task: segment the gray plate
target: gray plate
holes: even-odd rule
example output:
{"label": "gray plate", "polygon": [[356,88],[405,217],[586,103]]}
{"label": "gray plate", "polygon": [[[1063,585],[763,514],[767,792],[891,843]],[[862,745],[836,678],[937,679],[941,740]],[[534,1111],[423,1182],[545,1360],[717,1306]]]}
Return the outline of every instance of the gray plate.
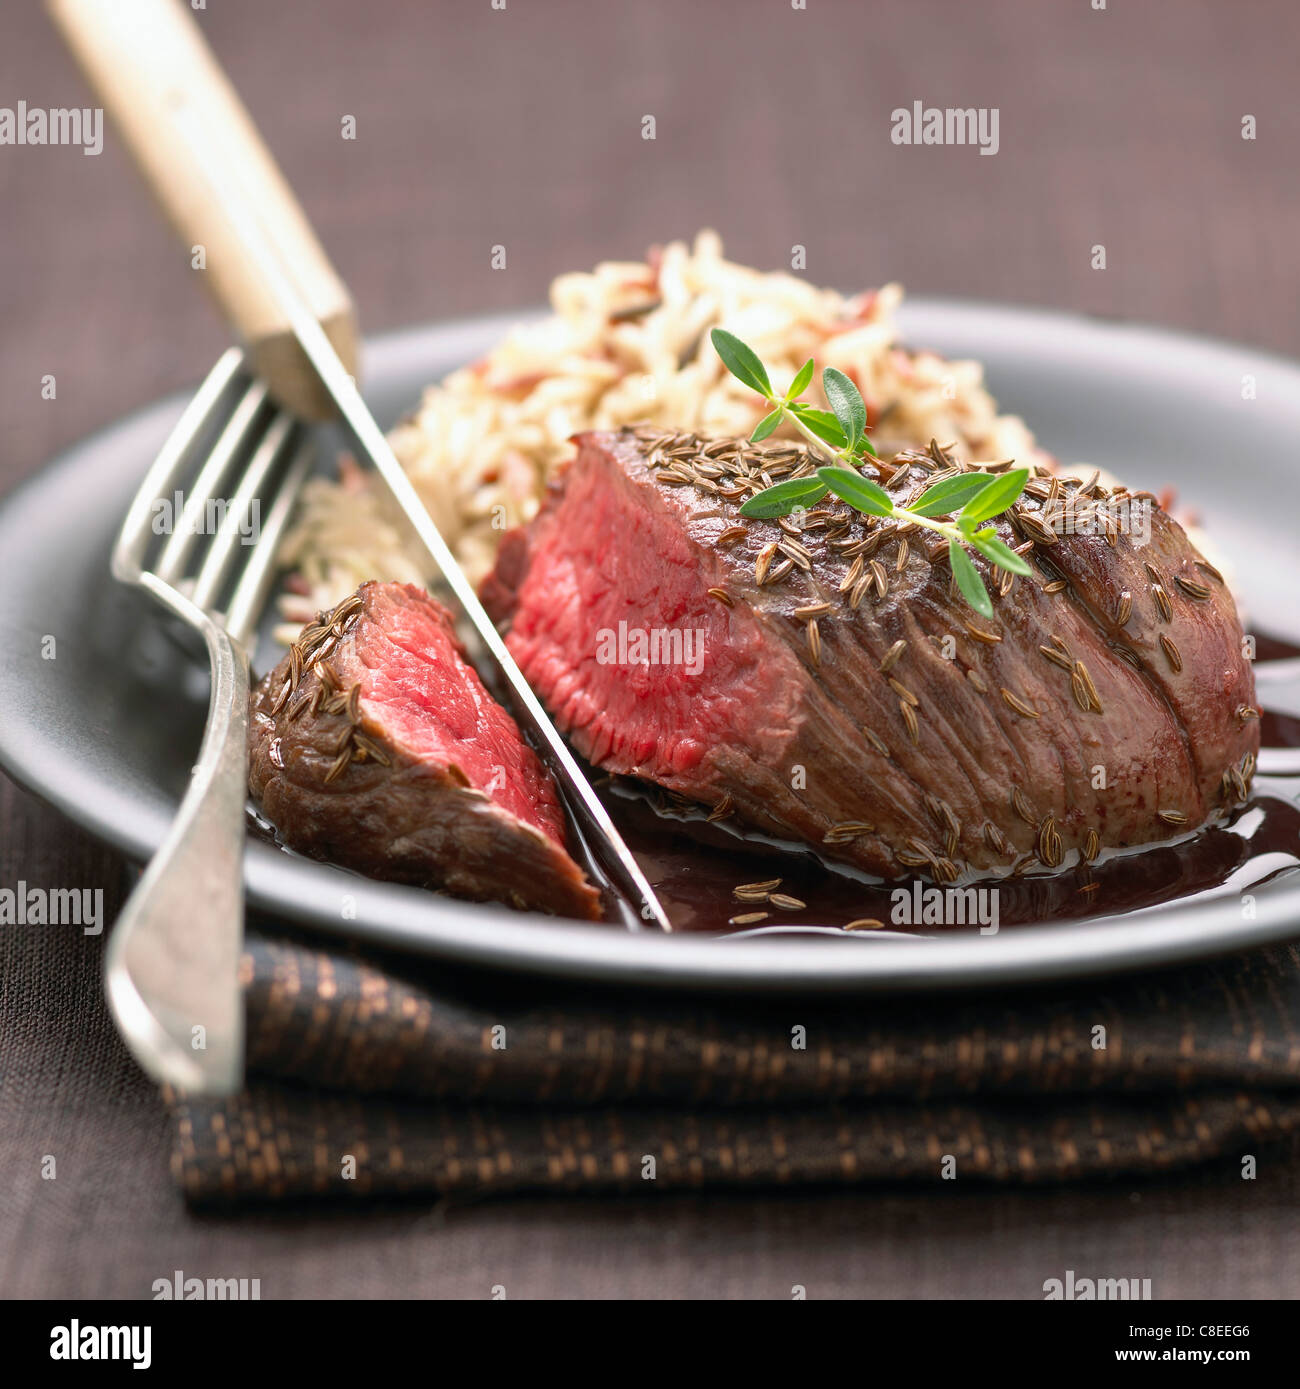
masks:
{"label": "gray plate", "polygon": [[[178,397],[141,411],[72,449],[0,505],[0,628],[6,647],[0,674],[0,765],[73,819],[140,861],[157,848],[177,803],[202,731],[206,682],[180,663],[135,599],[109,582],[106,555],[126,504],[184,402]],[[873,937],[670,937],[557,922],[374,882],[250,841],[244,863],[249,901],[259,908],[318,930],[478,965],[593,981],[748,991],[904,991],[1043,981],[1188,960],[1300,934],[1300,882],[1285,871],[1256,891],[1256,915],[1243,921],[1239,891],[1114,918],[930,940]],[[1155,330],[1062,315],[984,305],[917,301],[902,314],[907,340],[954,357],[978,357],[1003,408],[1025,414],[1045,445],[1061,457],[1114,468],[1133,486],[1177,485],[1182,499],[1213,516],[1213,538],[1229,558],[1255,628],[1295,639],[1300,633],[1294,519],[1300,512],[1300,366],[1264,354]],[[438,325],[384,337],[369,345],[365,364],[369,401],[383,424],[410,409],[425,384],[488,349],[512,319],[494,318]],[[45,636],[56,638],[56,659],[41,656]],[[1254,399],[1242,399],[1246,378],[1254,381]]]}

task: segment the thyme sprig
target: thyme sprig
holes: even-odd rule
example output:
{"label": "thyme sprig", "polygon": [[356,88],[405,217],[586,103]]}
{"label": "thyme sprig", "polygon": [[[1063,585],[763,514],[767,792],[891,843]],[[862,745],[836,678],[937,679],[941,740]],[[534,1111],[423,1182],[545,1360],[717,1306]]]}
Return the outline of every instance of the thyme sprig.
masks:
{"label": "thyme sprig", "polygon": [[1027,577],[1033,573],[1027,562],[1000,539],[990,522],[1014,505],[1029,478],[1025,468],[994,474],[970,471],[949,477],[924,490],[909,507],[900,507],[883,487],[859,470],[878,455],[867,436],[867,412],[860,391],[847,375],[829,366],[822,371],[822,385],[831,413],[800,400],[816,373],[813,358],[806,361],[782,397],[773,388],[763,363],[747,344],[723,328],[712,329],[712,344],[729,371],[772,406],[749,436],[754,443],[769,437],[782,423],[790,423],[826,461],[812,476],[783,481],[752,496],[740,508],[740,515],[753,519],[773,519],[815,504],[830,492],[863,514],[914,523],[947,538],[951,568],[960,591],[974,611],[991,618],[994,610],[987,589],[966,548],[971,548],[996,567]]}

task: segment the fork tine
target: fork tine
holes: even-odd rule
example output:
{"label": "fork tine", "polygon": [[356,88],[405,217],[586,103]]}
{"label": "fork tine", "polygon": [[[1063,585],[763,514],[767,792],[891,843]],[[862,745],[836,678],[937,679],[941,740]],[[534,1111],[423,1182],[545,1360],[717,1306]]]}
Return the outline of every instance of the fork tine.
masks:
{"label": "fork tine", "polygon": [[145,477],[129,508],[113,552],[111,566],[114,577],[129,584],[140,577],[143,555],[152,531],[149,523],[157,497],[170,489],[169,483],[189,457],[194,442],[217,409],[231,384],[243,368],[244,360],[241,349],[231,348],[224,353],[185,408]]}
{"label": "fork tine", "polygon": [[234,640],[246,647],[275,575],[275,563],[281,538],[290,518],[299,493],[313,462],[314,452],[309,437],[304,437],[295,456],[283,476],[273,501],[263,517],[257,542],[250,553],[225,614],[226,630]]}
{"label": "fork tine", "polygon": [[[216,610],[232,559],[241,548],[255,547],[257,534],[250,539],[243,532],[244,520],[252,519],[254,506],[260,507],[268,477],[297,433],[297,423],[291,415],[281,411],[274,415],[241,476],[220,527],[213,538],[198,570],[191,598],[199,608]],[[255,518],[260,531],[260,512]]]}
{"label": "fork tine", "polygon": [[259,381],[251,383],[231,414],[227,423],[186,493],[181,515],[172,517],[173,528],[152,568],[157,577],[175,588],[184,576],[186,563],[201,530],[202,513],[208,501],[223,496],[223,486],[246,455],[260,412],[268,397],[267,387]]}

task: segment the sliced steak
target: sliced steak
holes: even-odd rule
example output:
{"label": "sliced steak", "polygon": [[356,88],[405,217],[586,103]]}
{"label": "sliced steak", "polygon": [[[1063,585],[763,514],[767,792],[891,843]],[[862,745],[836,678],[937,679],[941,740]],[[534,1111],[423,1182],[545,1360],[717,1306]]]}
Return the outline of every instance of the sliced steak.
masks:
{"label": "sliced steak", "polygon": [[[809,841],[825,855],[890,879],[918,872],[942,881],[1056,869],[1112,849],[1185,835],[1246,796],[1259,741],[1251,672],[1231,594],[1153,497],[1034,472],[1025,495],[997,532],[1037,561],[1038,578],[1016,578],[976,560],[994,601],[994,619],[979,618],[956,593],[943,538],[923,529],[861,516],[830,497],[796,521],[743,521],[737,509],[757,489],[814,467],[804,448],[630,431],[586,434],[531,526],[508,534],[482,592],[527,677],[582,754],[602,768],[655,782],[769,833]],[[954,462],[935,445],[930,455],[906,451],[877,470],[903,503]],[[1124,525],[1148,507],[1149,541]],[[1073,507],[1075,534],[1062,534],[1057,513]]]}
{"label": "sliced steak", "polygon": [[250,784],[253,795],[288,847],[377,877],[586,919],[599,915],[599,896],[565,849],[565,822],[553,781],[508,714],[493,700],[465,660],[448,612],[415,586],[371,582],[305,629],[291,651],[254,690],[251,703]]}

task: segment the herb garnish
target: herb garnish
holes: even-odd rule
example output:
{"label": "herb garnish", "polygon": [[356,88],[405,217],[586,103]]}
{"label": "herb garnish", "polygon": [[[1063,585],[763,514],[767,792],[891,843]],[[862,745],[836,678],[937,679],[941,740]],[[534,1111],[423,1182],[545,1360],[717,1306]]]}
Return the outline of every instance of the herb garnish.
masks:
{"label": "herb garnish", "polygon": [[[816,369],[811,358],[800,369],[784,396],[778,396],[759,357],[747,344],[723,328],[712,329],[711,341],[729,372],[773,406],[751,433],[751,442],[763,441],[785,421],[793,425],[828,462],[812,476],[783,481],[754,495],[739,508],[742,517],[773,520],[814,504],[830,492],[863,514],[917,524],[948,538],[950,563],[956,584],[971,607],[985,617],[993,617],[992,603],[980,575],[966,550],[968,545],[995,566],[1019,575],[1032,575],[1029,564],[1000,539],[990,522],[1016,503],[1029,477],[1025,467],[998,474],[968,472],[945,478],[923,491],[910,507],[900,507],[882,486],[861,474],[860,467],[878,455],[867,436],[867,413],[861,394],[850,378],[833,367],[823,369],[822,383],[831,413],[799,400],[811,383]],[[952,515],[950,522],[934,519]]]}

